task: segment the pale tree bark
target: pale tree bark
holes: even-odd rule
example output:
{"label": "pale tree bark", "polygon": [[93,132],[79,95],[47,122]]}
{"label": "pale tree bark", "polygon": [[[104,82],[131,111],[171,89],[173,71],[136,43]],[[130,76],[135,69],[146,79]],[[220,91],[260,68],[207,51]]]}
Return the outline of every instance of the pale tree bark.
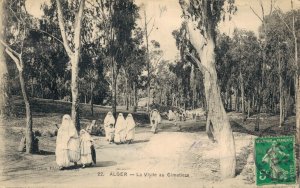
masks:
{"label": "pale tree bark", "polygon": [[283,84],[282,75],[282,71],[281,58],[279,53],[278,64],[278,69],[279,83],[279,87],[280,103],[279,101],[280,105],[280,116],[279,127],[281,127],[283,125],[284,121],[284,101]]}
{"label": "pale tree bark", "polygon": [[[298,152],[300,152],[300,148],[299,150],[300,144],[300,66],[298,60],[298,38],[296,33],[295,24],[295,15],[294,4],[294,0],[291,0],[291,9],[293,13],[292,18],[292,27],[291,27],[286,23],[284,19],[280,13],[278,15],[281,20],[285,25],[288,30],[292,35],[294,40],[294,65],[296,69],[295,76],[294,75],[295,85],[295,90],[296,90],[295,94],[295,98],[296,106],[295,105],[296,113],[296,141],[298,149]],[[297,159],[298,165],[298,172],[299,172],[300,167],[299,156],[300,158],[300,153],[298,153],[298,161]],[[298,183],[300,180],[300,175],[298,174]]]}
{"label": "pale tree bark", "polygon": [[147,70],[147,75],[148,73],[147,82],[147,112],[149,112],[150,107],[149,109],[151,94],[151,86],[150,69],[150,62],[149,45],[149,37],[151,34],[153,30],[154,26],[154,20],[150,30],[148,30],[148,27],[152,19],[152,16],[148,21],[147,18],[146,8],[144,8],[144,29],[146,44],[146,50],[147,58],[146,56]]}
{"label": "pale tree bark", "polygon": [[133,96],[134,94],[133,99],[134,112],[136,112],[137,106],[138,106],[137,101],[137,91],[136,84],[137,83],[133,82]]}
{"label": "pale tree bark", "polygon": [[244,95],[244,81],[243,76],[240,70],[240,83],[241,97],[241,111],[244,115],[245,109],[244,100],[245,102]]}
{"label": "pale tree bark", "polygon": [[90,103],[91,111],[92,117],[94,115],[93,100],[94,85],[94,83],[95,82],[91,81],[90,86],[90,98],[91,96]]}
{"label": "pale tree bark", "polygon": [[[8,74],[8,70],[6,61],[5,56],[5,49],[1,44],[0,46],[0,122],[1,120],[0,125],[3,125],[2,120],[6,118],[11,115],[13,114],[12,109],[11,105],[12,105],[10,98],[11,96],[9,91]],[[4,6],[6,2],[6,0],[2,0],[4,1],[0,1],[0,39],[3,40],[3,32],[5,24],[5,18],[4,14],[5,14]]]}
{"label": "pale tree bark", "polygon": [[[261,70],[262,74],[261,79],[261,83],[258,84],[258,101],[257,112],[256,123],[257,121],[256,127],[257,131],[259,131],[260,117],[261,110],[264,104],[264,100],[263,91],[265,87],[264,88],[264,83],[265,71],[264,73],[265,67],[265,63],[266,57],[265,46],[263,43],[262,52],[262,65]],[[261,17],[250,5],[250,8],[257,17],[261,22],[264,33],[266,33],[265,13],[265,9],[262,0],[258,0],[259,6],[261,10]],[[275,0],[270,0],[270,8],[269,15],[271,15],[272,14],[275,2]]]}
{"label": "pale tree bark", "polygon": [[[22,58],[22,52],[20,53],[18,53],[9,47],[6,43],[1,40],[2,45],[7,48],[5,50],[6,52],[11,58],[15,63],[19,73],[19,77],[21,88],[22,93],[25,105],[26,115],[26,129],[25,133],[26,143],[26,153],[32,153],[33,151],[33,146],[32,141],[33,136],[32,127],[32,116],[31,112],[30,101],[28,96],[28,92],[25,84],[24,73],[24,64]],[[23,39],[24,41],[25,36],[25,32],[24,31]]]}
{"label": "pale tree bark", "polygon": [[[206,129],[208,133],[213,129],[213,133],[214,139],[216,139],[219,145],[220,162],[220,166],[221,174],[223,178],[229,178],[235,176],[236,161],[235,150],[235,145],[234,141],[231,126],[228,117],[226,113],[221,99],[220,90],[217,80],[217,74],[215,66],[215,38],[213,30],[214,28],[207,27],[203,36],[200,31],[190,19],[186,19],[187,23],[190,41],[198,53],[200,61],[194,57],[194,60],[198,65],[202,72],[204,76],[204,83],[205,93],[207,104],[207,124]],[[211,21],[209,16],[207,15],[207,22]]]}
{"label": "pale tree bark", "polygon": [[117,79],[116,62],[114,60],[113,56],[111,56],[112,70],[112,109],[114,117],[117,118],[117,108],[116,110],[117,104]]}
{"label": "pale tree bark", "polygon": [[147,61],[146,59],[147,63],[147,71],[148,75],[147,80],[147,112],[149,112],[150,99],[151,95],[150,90],[150,67],[149,50],[149,43],[148,26],[146,10],[144,10],[144,18],[145,16],[144,24],[144,28],[146,41],[146,45]]}
{"label": "pale tree bark", "polygon": [[73,39],[74,45],[74,50],[71,49],[69,45],[69,41],[67,39],[67,34],[65,29],[65,25],[63,13],[61,4],[60,0],[56,0],[58,16],[59,26],[61,33],[64,47],[70,59],[71,65],[72,66],[71,71],[71,82],[72,104],[72,111],[71,111],[73,123],[76,128],[79,132],[80,128],[79,115],[79,97],[78,93],[79,79],[78,74],[79,70],[79,66],[81,47],[81,32],[83,13],[84,8],[85,4],[85,0],[81,0],[79,4],[79,8],[77,14],[76,12],[74,27],[74,35]]}

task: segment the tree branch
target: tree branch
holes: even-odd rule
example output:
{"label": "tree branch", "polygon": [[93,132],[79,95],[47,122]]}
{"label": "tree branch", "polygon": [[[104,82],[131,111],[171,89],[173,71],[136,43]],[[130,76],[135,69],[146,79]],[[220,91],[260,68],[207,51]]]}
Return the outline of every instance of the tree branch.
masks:
{"label": "tree branch", "polygon": [[154,21],[152,27],[148,33],[148,36],[146,37],[149,37],[153,30],[155,23]]}
{"label": "tree branch", "polygon": [[14,54],[15,54],[15,56],[19,57],[22,55],[14,50],[1,39],[0,38],[0,43],[1,41],[2,45],[4,45],[4,47],[5,47],[11,52]]}
{"label": "tree branch", "polygon": [[282,16],[279,11],[281,9],[277,8],[278,12],[277,10],[277,14],[278,16],[285,25],[290,32],[294,35],[294,33],[290,27],[287,23]]}
{"label": "tree branch", "polygon": [[73,53],[74,53],[71,49],[68,43],[67,36],[66,37],[65,23],[63,19],[64,18],[63,14],[60,0],[56,0],[57,5],[57,9],[58,15],[59,26],[63,40],[63,44],[66,51],[70,58],[71,56],[72,58]]}
{"label": "tree branch", "polygon": [[80,37],[81,39],[81,29],[83,13],[85,2],[85,0],[81,0],[79,5],[79,9],[77,14],[76,15],[75,22],[75,26],[74,31],[75,29],[74,36],[75,52],[75,53],[79,53],[80,48],[81,44]]}
{"label": "tree branch", "polygon": [[211,72],[207,71],[209,70],[205,68],[207,67],[204,67],[198,59],[193,55],[189,52],[186,52],[188,56],[190,56],[194,62],[198,65],[198,67],[203,74],[204,74],[206,70],[209,74]]}
{"label": "tree branch", "polygon": [[19,58],[15,55],[7,48],[5,50],[8,55],[12,58],[16,65],[18,70],[19,70],[19,71],[23,69],[20,63],[20,62]]}
{"label": "tree branch", "polygon": [[24,44],[25,36],[26,35],[25,26],[24,29],[22,38],[21,45],[20,56],[22,56]]}
{"label": "tree branch", "polygon": [[263,20],[254,10],[250,5],[250,8],[255,15],[261,20],[262,23],[263,21]]}
{"label": "tree branch", "polygon": [[262,0],[258,1],[260,2],[260,4],[262,12],[262,19],[264,20],[265,19],[265,15],[264,8],[262,2]]}
{"label": "tree branch", "polygon": [[63,41],[62,41],[53,35],[43,30],[37,29],[33,29],[31,28],[29,29],[35,31],[46,34],[51,37],[55,39],[57,41],[64,45]]}

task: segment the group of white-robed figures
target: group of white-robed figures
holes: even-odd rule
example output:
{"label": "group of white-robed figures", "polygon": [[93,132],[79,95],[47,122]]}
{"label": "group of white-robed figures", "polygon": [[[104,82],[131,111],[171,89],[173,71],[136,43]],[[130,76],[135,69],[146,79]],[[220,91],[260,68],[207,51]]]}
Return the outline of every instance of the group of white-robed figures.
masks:
{"label": "group of white-robed figures", "polygon": [[117,144],[126,143],[130,144],[134,139],[135,133],[135,127],[136,125],[134,120],[132,114],[128,114],[125,120],[124,115],[121,113],[118,114],[117,120],[116,121],[112,113],[113,112],[108,112],[104,120],[104,127],[106,136],[106,140],[110,143],[114,143],[113,142]]}
{"label": "group of white-robed figures", "polygon": [[[85,130],[81,128],[79,136],[70,116],[66,114],[63,117],[61,126],[58,130],[56,144],[56,162],[61,169],[72,166],[74,163],[75,167],[79,161],[82,165],[82,167],[89,165],[96,164],[96,154],[93,140],[90,134]],[[104,126],[106,139],[109,143],[113,142],[117,144],[126,143],[130,144],[134,140],[135,132],[135,128],[136,124],[133,118],[132,114],[127,114],[126,120],[121,112],[118,114],[117,121],[111,112],[108,112],[104,120]],[[151,131],[154,133],[157,131],[158,125],[161,121],[161,116],[157,110],[152,110],[150,114]]]}
{"label": "group of white-robed figures", "polygon": [[70,115],[63,115],[62,123],[58,130],[56,144],[56,162],[60,169],[63,169],[69,167],[73,164],[76,166],[79,161],[83,168],[88,165],[96,164],[96,154],[94,146],[94,142],[92,138],[88,132],[83,129],[80,130],[80,134],[78,135],[77,131],[74,125],[70,116]]}

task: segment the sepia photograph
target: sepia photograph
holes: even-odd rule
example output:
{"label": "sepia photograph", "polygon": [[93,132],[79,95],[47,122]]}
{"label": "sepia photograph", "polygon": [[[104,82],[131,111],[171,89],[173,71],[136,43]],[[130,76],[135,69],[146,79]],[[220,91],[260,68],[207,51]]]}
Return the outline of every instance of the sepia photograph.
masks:
{"label": "sepia photograph", "polygon": [[252,188],[263,187],[298,188],[300,179],[300,63],[298,59],[300,38],[300,0],[0,0],[0,187],[92,187],[115,188],[123,187],[180,188]]}

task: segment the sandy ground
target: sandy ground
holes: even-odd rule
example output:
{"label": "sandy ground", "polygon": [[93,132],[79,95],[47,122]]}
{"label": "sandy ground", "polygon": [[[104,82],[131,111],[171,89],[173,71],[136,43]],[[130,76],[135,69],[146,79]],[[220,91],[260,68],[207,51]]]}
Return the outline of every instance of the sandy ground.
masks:
{"label": "sandy ground", "polygon": [[[205,120],[180,122],[181,128],[168,121],[164,120],[157,134],[152,134],[144,114],[140,113],[133,115],[140,126],[136,128],[136,134],[135,141],[131,144],[116,145],[107,143],[103,137],[93,136],[97,154],[97,163],[93,167],[68,169],[63,171],[59,170],[55,162],[55,147],[56,137],[44,136],[38,137],[41,154],[28,155],[17,151],[18,146],[24,130],[25,125],[24,114],[20,113],[20,117],[12,118],[2,123],[0,131],[1,137],[0,158],[1,166],[0,186],[19,186],[23,187],[42,186],[52,186],[93,187],[217,187],[255,187],[255,169],[253,155],[253,141],[256,136],[260,136],[294,134],[294,117],[288,119],[286,127],[291,129],[278,128],[278,116],[263,117],[261,121],[261,132],[254,133],[255,117],[244,122],[240,113],[229,113],[235,141],[237,162],[236,177],[231,179],[221,180],[219,162],[219,146],[215,143],[210,142],[205,132]],[[33,105],[34,125],[34,130],[50,130],[61,122],[62,115],[69,112],[70,103],[55,102],[47,100],[39,100]],[[83,106],[81,123],[83,127],[89,124],[96,118],[98,122],[102,121],[108,109],[96,105],[94,116],[90,115],[88,106]],[[18,106],[19,111],[24,111],[23,106]]]}
{"label": "sandy ground", "polygon": [[[253,136],[242,133],[234,133],[237,155],[237,177],[231,180],[221,181],[220,179],[218,157],[218,145],[210,142],[204,132],[193,133],[177,132],[176,127],[172,127],[167,131],[162,130],[157,134],[149,133],[150,127],[143,128],[137,128],[135,141],[131,144],[117,145],[107,143],[103,137],[94,137],[97,155],[97,163],[94,167],[72,169],[59,171],[55,163],[55,137],[40,137],[41,149],[45,151],[43,155],[27,155],[23,153],[14,154],[12,148],[7,150],[6,161],[1,185],[30,186],[56,184],[57,186],[66,185],[78,185],[104,187],[137,187],[141,186],[158,187],[170,186],[175,187],[212,187],[243,187],[247,186],[252,187],[255,185],[252,146]],[[13,142],[9,147],[16,147]],[[15,134],[18,130],[12,130]],[[9,151],[12,152],[10,156]]]}

